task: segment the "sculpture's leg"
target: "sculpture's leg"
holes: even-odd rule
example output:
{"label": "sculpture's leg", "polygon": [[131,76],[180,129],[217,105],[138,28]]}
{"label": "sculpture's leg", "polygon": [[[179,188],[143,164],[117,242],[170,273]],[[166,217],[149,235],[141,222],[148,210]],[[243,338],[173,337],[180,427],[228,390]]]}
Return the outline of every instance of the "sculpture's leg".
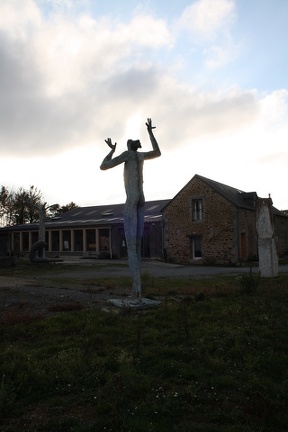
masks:
{"label": "sculpture's leg", "polygon": [[141,282],[139,262],[139,247],[137,243],[137,205],[127,205],[127,202],[125,208],[124,222],[124,226],[126,242],[127,245],[128,259],[129,266],[132,278],[132,293],[133,297],[137,298],[141,298]]}
{"label": "sculpture's leg", "polygon": [[132,278],[132,297],[137,298],[141,298],[141,280],[140,273],[139,264],[136,251],[136,247],[130,248],[130,251],[128,245],[128,258],[129,266]]}
{"label": "sculpture's leg", "polygon": [[144,209],[144,205],[140,205],[137,209],[137,236],[136,245],[138,262],[139,268],[140,273],[141,271],[141,250],[142,240],[144,228],[144,213],[145,215]]}

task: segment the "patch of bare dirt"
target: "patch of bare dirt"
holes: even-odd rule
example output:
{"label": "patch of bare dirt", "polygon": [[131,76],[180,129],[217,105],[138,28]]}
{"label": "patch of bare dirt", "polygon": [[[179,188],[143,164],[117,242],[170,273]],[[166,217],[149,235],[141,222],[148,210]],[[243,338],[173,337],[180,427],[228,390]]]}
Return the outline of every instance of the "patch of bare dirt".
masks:
{"label": "patch of bare dirt", "polygon": [[116,296],[127,296],[130,290],[120,289],[115,289],[98,286],[81,285],[81,281],[72,287],[68,285],[57,286],[54,282],[53,284],[42,282],[40,283],[34,280],[29,280],[16,277],[0,277],[0,319],[5,322],[19,321],[39,318],[62,312],[73,311],[84,309],[101,308],[107,305],[107,300]]}

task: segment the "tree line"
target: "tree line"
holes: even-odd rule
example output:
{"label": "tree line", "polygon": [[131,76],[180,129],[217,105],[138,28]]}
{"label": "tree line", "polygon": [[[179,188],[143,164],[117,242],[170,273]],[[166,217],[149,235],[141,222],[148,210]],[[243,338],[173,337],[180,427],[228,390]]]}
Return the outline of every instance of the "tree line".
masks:
{"label": "tree line", "polygon": [[46,213],[46,218],[52,218],[60,215],[70,210],[79,206],[73,202],[73,201],[65,205],[54,204],[50,205],[44,200],[41,191],[33,185],[27,190],[21,187],[16,191],[10,190],[5,186],[2,185],[0,195],[0,226],[9,226],[30,223],[39,222],[39,206],[45,205]]}

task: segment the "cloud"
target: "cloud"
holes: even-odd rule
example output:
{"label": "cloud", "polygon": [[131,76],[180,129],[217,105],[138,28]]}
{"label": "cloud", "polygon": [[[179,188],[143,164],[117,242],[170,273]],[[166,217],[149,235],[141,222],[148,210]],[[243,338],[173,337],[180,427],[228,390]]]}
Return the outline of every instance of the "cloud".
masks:
{"label": "cloud", "polygon": [[0,147],[3,154],[8,154],[12,151],[17,151],[18,155],[41,154],[46,152],[59,151],[90,141],[96,130],[100,133],[111,126],[111,113],[120,104],[121,120],[130,113],[132,101],[142,103],[151,91],[154,73],[145,55],[145,50],[156,51],[163,47],[169,47],[174,40],[164,21],[144,15],[134,16],[127,24],[103,17],[96,19],[84,14],[78,16],[59,14],[43,15],[32,0],[24,1],[20,19],[17,1],[4,1],[0,4],[0,54],[1,72],[0,89],[1,93],[0,110]]}
{"label": "cloud", "polygon": [[280,89],[270,93],[266,94],[261,100],[261,109],[262,115],[267,125],[273,123],[273,124],[285,123],[287,124],[288,118],[288,89]]}
{"label": "cloud", "polygon": [[226,65],[230,63],[237,58],[241,50],[241,44],[235,44],[231,39],[227,37],[225,43],[221,45],[212,45],[204,50],[205,65],[208,69],[213,70],[220,68],[222,68]]}
{"label": "cloud", "polygon": [[[126,143],[127,134],[139,132],[139,139],[147,141],[145,121],[148,116],[156,122],[157,134],[167,150],[186,145],[201,137],[215,137],[244,129],[256,121],[264,106],[254,91],[244,91],[234,88],[224,91],[201,91],[181,82],[173,76],[173,64],[169,68],[161,59],[161,54],[167,54],[175,42],[172,31],[166,22],[143,13],[134,14],[131,19],[125,22],[102,16],[95,18],[84,13],[78,15],[59,13],[43,14],[32,0],[27,0],[20,21],[16,1],[4,0],[0,5],[0,59],[2,70],[0,85],[1,96],[0,105],[0,147],[3,155],[14,154],[28,156],[43,156],[89,145],[93,142],[100,146],[108,135],[120,142]],[[184,11],[179,21],[182,26],[191,30],[204,40],[223,32],[223,26],[229,28],[234,16],[234,3],[230,0],[199,0]],[[218,52],[213,56],[219,58],[225,54]]]}
{"label": "cloud", "polygon": [[176,27],[179,32],[183,31],[190,35],[190,42],[192,45],[202,47],[202,51],[205,61],[206,68],[213,69],[222,67],[236,58],[239,53],[241,48],[241,44],[234,42],[231,34],[231,30],[236,18],[236,9],[234,0],[198,0],[191,5],[186,7],[176,23]]}
{"label": "cloud", "polygon": [[42,19],[40,11],[37,6],[33,0],[26,0],[21,3],[21,13],[19,13],[19,2],[16,0],[1,0],[0,9],[0,25],[1,33],[3,32],[5,34],[12,40],[22,41],[22,43],[26,42],[29,38],[29,34],[34,31],[41,26]]}
{"label": "cloud", "polygon": [[229,28],[234,20],[235,10],[234,0],[198,0],[184,10],[178,21],[178,27],[188,32],[199,41],[212,41],[217,37],[227,31],[227,27]]}

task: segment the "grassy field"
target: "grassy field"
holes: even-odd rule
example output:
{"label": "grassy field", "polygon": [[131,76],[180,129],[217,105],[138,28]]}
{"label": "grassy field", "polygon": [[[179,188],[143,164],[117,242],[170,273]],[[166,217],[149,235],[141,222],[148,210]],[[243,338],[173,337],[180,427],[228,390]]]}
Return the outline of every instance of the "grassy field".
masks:
{"label": "grassy field", "polygon": [[[283,274],[273,279],[260,279],[247,273],[241,277],[215,277],[207,279],[178,279],[152,278],[147,274],[142,275],[146,295],[162,299],[161,307],[156,310],[134,312],[128,309],[119,313],[96,310],[82,310],[34,320],[28,316],[8,321],[0,320],[0,432],[93,432],[104,431],[159,432],[288,432],[288,275]],[[122,283],[119,279],[109,281],[110,285]]]}

